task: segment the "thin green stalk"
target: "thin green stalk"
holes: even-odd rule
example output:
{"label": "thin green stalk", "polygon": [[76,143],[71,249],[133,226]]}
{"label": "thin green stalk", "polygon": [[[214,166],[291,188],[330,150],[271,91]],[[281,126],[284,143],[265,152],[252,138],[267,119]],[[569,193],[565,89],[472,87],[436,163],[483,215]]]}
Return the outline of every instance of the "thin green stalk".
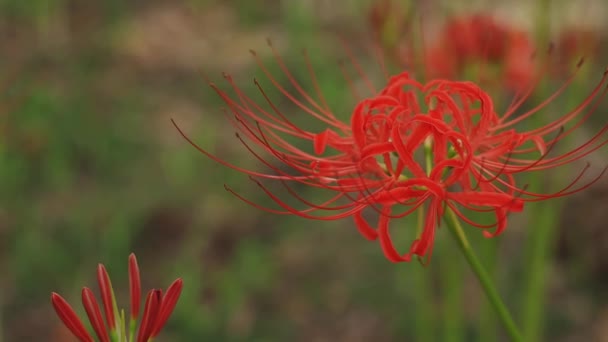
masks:
{"label": "thin green stalk", "polygon": [[463,288],[464,280],[463,273],[464,269],[462,264],[458,258],[457,253],[454,249],[445,248],[441,252],[440,260],[441,273],[444,281],[442,286],[443,292],[444,314],[443,323],[444,321],[444,335],[442,341],[447,342],[459,342],[464,340],[465,334],[465,324],[463,312]]}
{"label": "thin green stalk", "polygon": [[548,265],[551,246],[553,245],[555,228],[557,221],[557,216],[553,212],[554,208],[546,203],[535,203],[530,212],[534,212],[534,216],[530,221],[533,231],[530,235],[526,257],[527,265],[526,279],[527,279],[522,311],[524,326],[524,333],[527,340],[534,341],[542,340],[544,328],[545,296],[546,279],[548,278]]}
{"label": "thin green stalk", "polygon": [[432,285],[429,276],[427,268],[417,267],[417,269],[413,270],[413,280],[415,284],[416,292],[415,300],[416,308],[414,316],[414,341],[427,342],[435,341],[436,337],[433,322],[433,302]]}
{"label": "thin green stalk", "polygon": [[494,308],[512,341],[517,342],[523,341],[522,336],[514,322],[508,310],[500,297],[496,288],[495,288],[489,275],[473,251],[467,239],[457,216],[450,208],[446,209],[445,221],[449,229],[457,241],[460,248],[470,266],[477,277],[488,299]]}
{"label": "thin green stalk", "polygon": [[[488,301],[483,301],[480,306],[479,313],[479,321],[478,325],[479,341],[490,342],[497,340],[497,322],[496,318],[493,314],[493,309]],[[497,263],[497,248],[495,243],[491,243],[487,241],[482,245],[480,253],[490,270],[490,276],[495,277],[495,272],[491,272],[494,270]]]}
{"label": "thin green stalk", "polygon": [[130,342],[134,342],[135,340],[135,336],[137,325],[137,321],[131,318],[130,320],[129,327],[129,337],[128,341]]}
{"label": "thin green stalk", "polygon": [[[424,342],[436,341],[433,326],[433,301],[432,285],[429,276],[428,268],[417,267],[414,271],[413,277],[414,279],[416,290],[416,304],[417,308],[416,313],[414,316],[414,331],[415,341]],[[422,207],[417,212],[417,225],[418,229],[417,234],[421,233],[424,222],[425,213]]]}

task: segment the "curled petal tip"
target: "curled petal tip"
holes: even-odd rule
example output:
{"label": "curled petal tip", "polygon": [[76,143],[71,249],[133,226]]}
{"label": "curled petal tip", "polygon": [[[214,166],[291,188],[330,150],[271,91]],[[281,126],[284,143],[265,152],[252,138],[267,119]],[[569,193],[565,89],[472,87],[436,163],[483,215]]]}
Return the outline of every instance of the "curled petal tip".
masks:
{"label": "curled petal tip", "polygon": [[314,146],[314,150],[317,155],[320,155],[324,153],[329,137],[329,130],[326,130],[321,133],[314,135],[313,142]]}
{"label": "curled petal tip", "polygon": [[168,295],[170,290],[173,289],[174,292],[175,290],[177,297],[180,294],[183,287],[183,279],[180,277],[179,277],[171,284],[168,290],[166,295]]}

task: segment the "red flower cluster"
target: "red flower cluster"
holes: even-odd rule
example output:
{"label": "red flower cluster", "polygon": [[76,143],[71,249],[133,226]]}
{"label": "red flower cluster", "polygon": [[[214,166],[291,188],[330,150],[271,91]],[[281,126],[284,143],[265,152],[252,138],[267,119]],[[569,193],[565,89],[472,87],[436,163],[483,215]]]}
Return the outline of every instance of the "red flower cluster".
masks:
{"label": "red flower cluster", "polygon": [[498,76],[492,73],[486,75],[490,70],[480,70],[479,79],[486,80],[492,78],[501,80],[501,84],[515,91],[524,89],[529,86],[535,76],[536,68],[532,57],[535,51],[534,45],[527,33],[498,22],[491,17],[483,14],[477,14],[451,19],[443,28],[438,38],[425,52],[425,63],[431,77],[456,79],[462,75],[462,71],[473,65],[479,65],[487,69],[489,63],[499,66],[500,72]]}
{"label": "red flower cluster", "polygon": [[[563,154],[549,154],[555,144],[575,131],[591,116],[606,92],[607,74],[603,75],[597,87],[575,108],[541,127],[521,129],[519,124],[541,113],[548,104],[565,92],[573,76],[546,100],[529,110],[523,111],[521,106],[534,90],[534,84],[519,93],[505,112],[498,113],[490,96],[476,84],[439,79],[420,84],[405,72],[389,78],[383,89],[376,91],[355,60],[352,65],[371,92],[368,98],[360,99],[350,116],[349,122],[343,122],[334,115],[327,104],[312,72],[311,77],[317,98],[305,92],[273,48],[278,65],[288,80],[292,93],[276,79],[254,53],[257,63],[275,88],[299,109],[326,127],[321,131],[312,131],[298,125],[271,100],[256,79],[255,83],[266,101],[265,105],[256,102],[240,90],[229,75],[225,75],[233,94],[209,83],[227,105],[239,139],[250,153],[273,172],[269,174],[241,168],[216,157],[195,144],[176,126],[182,135],[202,153],[222,164],[248,174],[281,209],[264,208],[227,189],[248,203],[277,214],[291,214],[310,219],[329,220],[352,217],[361,234],[370,241],[378,239],[387,258],[393,262],[408,261],[414,256],[430,257],[436,229],[447,207],[469,224],[484,230],[485,237],[495,236],[505,229],[508,213],[522,211],[525,201],[536,201],[568,195],[584,188],[589,184],[576,186],[584,171],[572,183],[556,193],[544,194],[527,191],[526,186],[517,186],[516,175],[523,173],[551,169],[580,159],[608,143],[607,135],[608,125],[603,127],[588,141]],[[406,253],[397,251],[391,239],[389,222],[410,214],[419,208],[426,211],[424,228]],[[319,204],[304,198],[289,185],[290,181],[331,192],[331,197]],[[289,194],[305,205],[305,209],[295,208],[265,186],[259,179],[268,179],[281,182]],[[496,218],[493,224],[485,225],[475,222],[467,212],[472,211],[491,213]],[[379,213],[378,221],[372,224],[363,214],[364,209],[372,209]],[[353,84],[349,81],[344,84],[356,94]],[[493,48],[492,53],[498,54],[501,46]]]}
{"label": "red flower cluster", "polygon": [[[100,264],[98,268],[97,275],[106,322],[104,323],[98,303],[92,291],[85,286],[82,291],[82,301],[90,322],[100,342],[121,341],[148,342],[157,336],[170,316],[180,296],[183,284],[181,278],[174,281],[169,287],[164,295],[160,289],[150,290],[146,298],[143,315],[138,325],[141,302],[141,287],[139,269],[135,255],[131,254],[129,258],[129,276],[131,303],[131,311],[128,335],[126,329],[126,320],[123,312],[119,312],[109,276],[104,266]],[[94,340],[70,305],[58,293],[52,293],[51,300],[56,312],[67,328],[82,342],[93,342]]]}

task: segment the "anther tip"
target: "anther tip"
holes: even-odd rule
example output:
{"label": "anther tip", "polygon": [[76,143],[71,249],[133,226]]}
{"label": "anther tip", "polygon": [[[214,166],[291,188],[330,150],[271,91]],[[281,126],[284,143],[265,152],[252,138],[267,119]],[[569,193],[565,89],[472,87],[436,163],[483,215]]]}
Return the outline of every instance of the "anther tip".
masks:
{"label": "anther tip", "polygon": [[578,68],[580,68],[585,62],[585,57],[581,57],[578,62],[576,66]]}

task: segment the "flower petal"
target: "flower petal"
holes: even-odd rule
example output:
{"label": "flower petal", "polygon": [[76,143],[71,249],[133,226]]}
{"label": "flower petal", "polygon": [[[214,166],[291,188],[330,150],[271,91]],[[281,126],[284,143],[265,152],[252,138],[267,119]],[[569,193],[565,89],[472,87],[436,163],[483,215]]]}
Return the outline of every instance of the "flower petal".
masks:
{"label": "flower petal", "polygon": [[183,280],[180,278],[178,278],[170,285],[162,299],[158,312],[156,319],[152,328],[150,336],[151,338],[156,337],[163,327],[173,311],[181,293],[183,285]]}
{"label": "flower petal", "polygon": [[54,308],[56,312],[59,317],[63,322],[68,329],[72,332],[72,334],[82,342],[94,342],[94,340],[87,331],[83,324],[67,301],[58,294],[53,292],[51,296],[51,301]]}
{"label": "flower petal", "polygon": [[103,342],[108,342],[110,341],[108,333],[101,314],[100,309],[93,293],[89,288],[85,287],[82,291],[82,299],[83,305],[88,316],[89,320],[99,339]]}

